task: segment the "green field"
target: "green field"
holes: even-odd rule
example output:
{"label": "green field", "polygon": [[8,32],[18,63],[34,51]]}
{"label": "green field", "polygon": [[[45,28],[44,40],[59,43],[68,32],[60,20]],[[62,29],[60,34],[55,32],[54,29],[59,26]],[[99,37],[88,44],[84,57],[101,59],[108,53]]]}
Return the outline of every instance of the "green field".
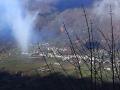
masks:
{"label": "green field", "polygon": [[[28,76],[34,75],[38,75],[42,76],[50,74],[51,72],[56,73],[54,72],[59,72],[65,74],[77,77],[80,75],[78,70],[76,71],[75,67],[73,65],[66,61],[62,62],[64,61],[57,59],[57,60],[54,58],[47,58],[46,56],[47,64],[45,61],[43,58],[44,57],[37,57],[23,56],[19,55],[21,56],[17,55],[19,56],[13,56],[1,58],[0,63],[0,69],[1,71],[4,70],[6,71],[14,74],[15,73],[21,72],[25,75],[30,75]],[[81,66],[82,73],[84,77],[90,77],[91,74],[86,65],[87,64],[82,63]],[[103,71],[102,73],[103,75],[103,77],[106,81],[109,78],[111,78],[111,74],[110,71]],[[98,70],[97,76],[99,79],[100,73]]]}
{"label": "green field", "polygon": [[[56,72],[59,71],[61,72],[62,70],[60,66],[57,61],[53,58],[46,58],[47,60],[47,64],[46,63],[44,59],[39,57],[37,58],[38,57],[31,58],[33,57],[21,56],[14,56],[12,57],[6,57],[5,59],[5,57],[0,60],[0,68],[1,70],[5,70],[11,73],[15,73],[20,71],[26,73],[24,74],[28,74],[30,75],[39,73],[41,74],[42,72],[46,73],[45,72],[47,73],[48,71],[42,71],[39,69],[48,69],[47,65],[48,63],[49,67],[52,69],[53,68]],[[61,62],[62,66],[71,73],[73,70],[71,69],[75,68],[71,65],[67,63]],[[59,65],[56,65],[57,64]]]}

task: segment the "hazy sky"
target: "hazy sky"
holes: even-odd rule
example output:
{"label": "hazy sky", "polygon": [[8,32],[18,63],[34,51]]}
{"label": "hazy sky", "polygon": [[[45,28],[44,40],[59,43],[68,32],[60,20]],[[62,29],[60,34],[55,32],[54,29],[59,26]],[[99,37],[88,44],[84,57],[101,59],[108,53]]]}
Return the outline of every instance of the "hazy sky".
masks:
{"label": "hazy sky", "polygon": [[56,5],[56,7],[62,10],[69,8],[80,7],[83,3],[85,7],[88,7],[92,5],[93,4],[93,0],[59,0],[59,1]]}

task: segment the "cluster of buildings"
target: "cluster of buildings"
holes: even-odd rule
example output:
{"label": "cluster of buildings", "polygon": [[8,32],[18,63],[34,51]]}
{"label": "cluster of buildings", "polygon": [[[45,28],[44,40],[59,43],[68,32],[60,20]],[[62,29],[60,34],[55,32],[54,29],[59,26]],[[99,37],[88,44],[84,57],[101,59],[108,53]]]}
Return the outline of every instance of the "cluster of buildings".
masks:
{"label": "cluster of buildings", "polygon": [[[37,58],[41,57],[54,58],[58,59],[64,62],[69,61],[67,62],[73,63],[77,61],[79,64],[86,63],[91,63],[91,58],[89,54],[84,55],[82,54],[83,55],[77,54],[71,54],[71,52],[70,48],[66,47],[58,47],[52,46],[47,43],[43,44],[38,45],[36,48],[35,47],[31,53],[29,53],[30,58]],[[100,63],[102,63],[105,70],[106,70],[110,71],[111,69],[111,62],[109,56],[105,50],[99,50],[99,53],[104,54],[104,58],[93,56],[92,59],[92,63],[94,64],[95,62],[97,66],[98,64],[98,67]],[[119,67],[120,65],[120,63],[118,59],[116,62]],[[54,63],[57,65],[59,65],[59,63]]]}

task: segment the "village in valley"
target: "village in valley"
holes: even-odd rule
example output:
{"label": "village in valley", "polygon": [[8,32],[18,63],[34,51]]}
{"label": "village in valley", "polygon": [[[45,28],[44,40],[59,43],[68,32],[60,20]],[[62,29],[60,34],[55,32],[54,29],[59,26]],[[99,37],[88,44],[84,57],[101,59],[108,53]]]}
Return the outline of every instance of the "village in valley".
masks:
{"label": "village in valley", "polygon": [[[45,58],[45,61],[46,59],[45,64],[53,64],[51,65],[56,66],[60,67],[63,63],[66,65],[68,64],[72,66],[76,66],[76,63],[78,63],[82,66],[83,65],[87,65],[89,66],[91,62],[91,60],[89,52],[84,54],[82,53],[72,54],[71,50],[72,49],[66,46],[67,47],[59,47],[51,45],[48,43],[42,43],[40,44],[32,45],[30,48],[29,52],[24,52],[20,53],[13,50],[12,54],[9,50],[8,57],[6,58],[12,57],[16,57],[16,55],[27,58],[27,62],[32,62],[31,61],[32,60],[33,62],[40,61],[44,61]],[[94,54],[99,53],[99,56],[96,55],[92,57],[92,63],[97,65],[98,65],[98,69],[100,68],[99,65],[102,64],[104,68],[104,70],[109,71],[111,71],[110,63],[111,65],[111,63],[109,59],[109,54],[103,49],[98,50],[100,51],[96,50]],[[118,66],[120,66],[120,62],[118,57],[116,62]],[[39,71],[45,71],[45,67],[44,69],[42,66],[41,70],[39,67]],[[40,62],[36,62],[41,64],[43,63]],[[87,66],[83,67],[83,68],[87,68],[85,67]],[[46,69],[47,71],[48,69],[48,68]],[[30,59],[30,61],[28,60]],[[56,59],[55,61],[54,59],[55,59]],[[54,61],[53,63],[53,59]],[[52,63],[51,61],[52,60]]]}

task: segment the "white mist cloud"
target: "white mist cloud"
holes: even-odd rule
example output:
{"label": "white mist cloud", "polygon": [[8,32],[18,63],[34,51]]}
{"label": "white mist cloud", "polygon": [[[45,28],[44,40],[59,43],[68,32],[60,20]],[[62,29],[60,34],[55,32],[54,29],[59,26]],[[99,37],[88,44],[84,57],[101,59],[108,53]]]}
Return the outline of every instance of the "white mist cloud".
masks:
{"label": "white mist cloud", "polygon": [[93,11],[95,15],[96,13],[96,15],[101,18],[105,18],[109,17],[110,9],[110,4],[112,8],[112,12],[115,18],[120,19],[120,0],[96,0],[95,2]]}
{"label": "white mist cloud", "polygon": [[12,32],[13,32],[14,36],[16,39],[22,50],[23,51],[27,50],[28,45],[31,31],[32,27],[32,19],[30,15],[25,12],[25,10],[21,5],[21,4],[20,0],[0,0],[0,10],[3,16],[1,17],[4,17],[4,21],[8,23],[11,28]]}

